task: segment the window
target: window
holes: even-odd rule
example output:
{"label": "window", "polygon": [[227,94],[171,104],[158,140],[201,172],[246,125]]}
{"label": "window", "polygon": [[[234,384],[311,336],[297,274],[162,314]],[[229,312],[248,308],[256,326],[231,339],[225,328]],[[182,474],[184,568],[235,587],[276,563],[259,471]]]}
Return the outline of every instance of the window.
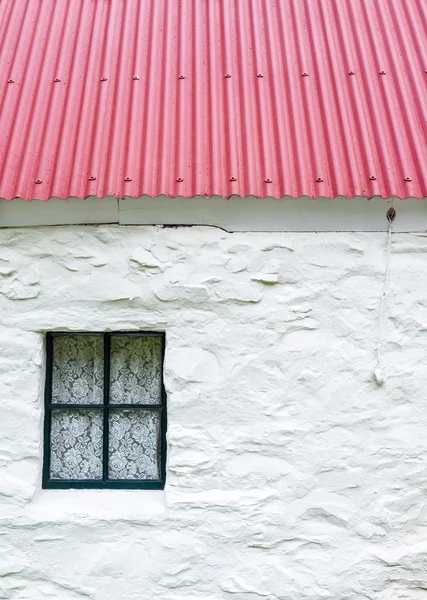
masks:
{"label": "window", "polygon": [[163,381],[164,333],[47,333],[47,370],[46,375],[43,488],[132,488],[163,489],[165,481],[166,451],[166,398]]}

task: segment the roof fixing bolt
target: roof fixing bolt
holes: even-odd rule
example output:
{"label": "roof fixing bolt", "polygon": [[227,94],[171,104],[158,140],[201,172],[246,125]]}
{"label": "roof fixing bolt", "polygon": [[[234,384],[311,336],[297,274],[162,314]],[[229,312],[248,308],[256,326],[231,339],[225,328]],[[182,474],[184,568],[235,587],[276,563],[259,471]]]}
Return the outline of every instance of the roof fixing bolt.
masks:
{"label": "roof fixing bolt", "polygon": [[372,181],[376,180],[376,176],[372,175],[368,178]]}
{"label": "roof fixing bolt", "polygon": [[353,71],[349,71],[349,73],[347,74],[351,75],[355,75],[355,72]]}
{"label": "roof fixing bolt", "polygon": [[133,180],[129,177],[126,177],[125,180],[127,182],[129,182]]}
{"label": "roof fixing bolt", "polygon": [[323,179],[321,177],[317,177],[319,178],[316,178],[316,182],[318,183],[323,182]]}
{"label": "roof fixing bolt", "polygon": [[225,78],[231,78],[231,74],[228,74],[228,72],[225,76]]}
{"label": "roof fixing bolt", "polygon": [[307,77],[308,75],[308,73],[307,72],[303,72],[302,75],[302,77]]}
{"label": "roof fixing bolt", "polygon": [[62,81],[58,78],[55,78],[54,81],[55,82],[59,82]]}
{"label": "roof fixing bolt", "polygon": [[263,74],[261,73],[257,73],[257,77],[260,78],[264,77],[263,76]]}
{"label": "roof fixing bolt", "polygon": [[14,83],[14,80],[10,79],[9,78],[8,83]]}
{"label": "roof fixing bolt", "polygon": [[36,184],[41,184],[42,182],[42,180],[38,179],[36,180],[35,181]]}
{"label": "roof fixing bolt", "polygon": [[237,180],[236,177],[232,176],[228,179],[232,182],[233,182]]}
{"label": "roof fixing bolt", "polygon": [[178,182],[183,182],[183,178],[181,177],[179,177],[175,180]]}
{"label": "roof fixing bolt", "polygon": [[378,73],[381,75],[386,75],[386,72],[383,70],[382,70]]}
{"label": "roof fixing bolt", "polygon": [[272,179],[270,178],[265,178],[265,182],[268,183],[272,183]]}
{"label": "roof fixing bolt", "polygon": [[102,83],[103,81],[107,81],[107,78],[106,77],[102,77],[101,79]]}
{"label": "roof fixing bolt", "polygon": [[133,75],[133,80],[139,80],[140,79],[139,76],[135,75],[134,77]]}
{"label": "roof fixing bolt", "polygon": [[386,212],[387,219],[390,223],[393,222],[394,219],[396,215],[396,212],[394,208],[392,207],[388,209],[387,214]]}
{"label": "roof fixing bolt", "polygon": [[95,176],[91,176],[90,175],[89,180],[92,181],[96,180],[96,177]]}
{"label": "roof fixing bolt", "polygon": [[181,79],[185,79],[185,76],[183,75],[179,75],[178,79],[183,80]]}
{"label": "roof fixing bolt", "polygon": [[410,182],[412,181],[410,177],[405,177],[404,180],[406,182]]}

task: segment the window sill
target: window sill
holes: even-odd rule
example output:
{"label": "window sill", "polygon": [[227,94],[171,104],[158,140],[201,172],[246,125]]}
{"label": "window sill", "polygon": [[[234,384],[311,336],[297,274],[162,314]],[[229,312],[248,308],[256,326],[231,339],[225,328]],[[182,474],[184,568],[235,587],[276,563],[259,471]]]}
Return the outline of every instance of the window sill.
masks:
{"label": "window sill", "polygon": [[42,521],[93,520],[105,520],[142,521],[157,514],[162,514],[165,510],[165,496],[163,490],[117,490],[71,489],[67,490],[43,489],[37,492],[31,501],[24,509],[24,515],[32,520]]}

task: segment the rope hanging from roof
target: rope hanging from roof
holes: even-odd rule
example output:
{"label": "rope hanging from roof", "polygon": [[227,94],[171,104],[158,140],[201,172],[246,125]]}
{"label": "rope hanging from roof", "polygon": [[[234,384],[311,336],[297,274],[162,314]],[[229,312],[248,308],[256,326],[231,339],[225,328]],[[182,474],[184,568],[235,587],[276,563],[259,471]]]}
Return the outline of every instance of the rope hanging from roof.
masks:
{"label": "rope hanging from roof", "polygon": [[389,287],[390,267],[391,246],[392,240],[392,224],[396,214],[396,210],[392,207],[387,211],[388,229],[387,248],[386,252],[385,275],[383,291],[381,296],[379,322],[379,332],[376,350],[376,359],[374,371],[374,375],[377,385],[382,386],[384,383],[384,377],[381,365],[382,348],[385,335],[385,315],[386,301],[388,294]]}

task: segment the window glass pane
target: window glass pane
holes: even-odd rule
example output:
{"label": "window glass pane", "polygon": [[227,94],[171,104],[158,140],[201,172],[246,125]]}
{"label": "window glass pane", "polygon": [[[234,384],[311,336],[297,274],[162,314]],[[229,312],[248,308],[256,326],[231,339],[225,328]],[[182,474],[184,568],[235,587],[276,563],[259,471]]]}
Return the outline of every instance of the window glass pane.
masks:
{"label": "window glass pane", "polygon": [[51,437],[51,453],[50,476],[54,479],[102,479],[102,433],[103,415],[101,411],[75,410],[54,410],[52,414]]}
{"label": "window glass pane", "polygon": [[53,343],[52,401],[53,403],[76,404],[103,404],[103,338],[99,336],[59,336],[54,338]]}
{"label": "window glass pane", "polygon": [[153,336],[141,337],[111,336],[111,352],[110,403],[147,404],[161,404],[162,352],[162,338]]}
{"label": "window glass pane", "polygon": [[141,410],[111,410],[109,417],[110,430],[109,439],[109,479],[159,479],[160,475],[160,416],[158,412]]}

